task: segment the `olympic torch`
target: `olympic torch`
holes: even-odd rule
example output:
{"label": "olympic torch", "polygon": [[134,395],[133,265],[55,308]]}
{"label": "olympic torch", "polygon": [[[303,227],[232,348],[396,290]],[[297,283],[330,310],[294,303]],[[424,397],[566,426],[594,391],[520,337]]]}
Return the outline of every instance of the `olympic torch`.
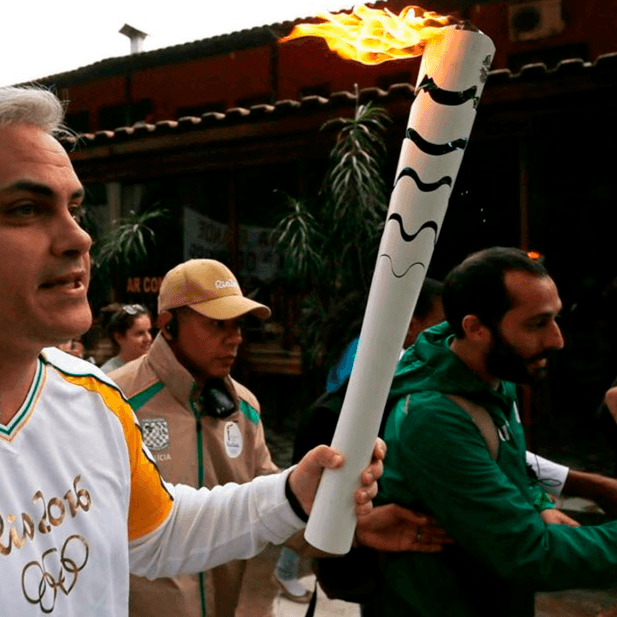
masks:
{"label": "olympic torch", "polygon": [[[491,40],[482,33],[414,7],[407,7],[399,15],[362,6],[345,15],[319,15],[327,21],[323,24],[301,24],[285,40],[302,36],[323,36],[332,48],[366,64],[423,54],[416,89],[403,144],[360,335],[357,353],[332,445],[343,453],[347,461],[342,470],[324,472],[305,533],[306,540],[316,548],[334,554],[345,554],[351,547],[356,522],[353,504],[353,493],[362,470],[367,466],[379,428],[388,393],[409,323],[438,238],[449,200],[468,140],[495,49]],[[368,43],[360,54],[357,50],[358,42]],[[318,33],[325,25],[328,36]],[[345,27],[353,30],[346,36]]]}

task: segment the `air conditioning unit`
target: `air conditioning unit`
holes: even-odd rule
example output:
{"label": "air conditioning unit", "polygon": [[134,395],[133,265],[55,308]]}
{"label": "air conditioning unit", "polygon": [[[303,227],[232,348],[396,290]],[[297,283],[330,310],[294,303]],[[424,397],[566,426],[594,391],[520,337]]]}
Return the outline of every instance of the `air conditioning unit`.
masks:
{"label": "air conditioning unit", "polygon": [[559,34],[564,30],[565,26],[562,16],[562,0],[535,0],[534,1],[513,3],[508,5],[509,19],[509,33],[511,41],[527,41],[545,38]]}

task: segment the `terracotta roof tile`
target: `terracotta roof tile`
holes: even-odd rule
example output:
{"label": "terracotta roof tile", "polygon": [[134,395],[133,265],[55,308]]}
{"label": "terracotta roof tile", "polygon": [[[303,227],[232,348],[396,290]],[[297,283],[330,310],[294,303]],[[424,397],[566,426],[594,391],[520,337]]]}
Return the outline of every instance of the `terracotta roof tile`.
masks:
{"label": "terracotta roof tile", "polygon": [[330,102],[333,107],[346,106],[355,102],[356,98],[355,94],[348,91],[337,91],[339,92],[332,93],[329,98]]}
{"label": "terracotta roof tile", "polygon": [[115,137],[115,133],[114,131],[106,130],[96,131],[93,135],[92,134],[88,134],[94,136],[93,137],[93,139],[101,141],[110,140],[114,138]]}
{"label": "terracotta roof tile", "polygon": [[278,111],[285,110],[291,110],[299,108],[302,104],[298,101],[289,99],[285,99],[275,102],[275,106]]}
{"label": "terracotta roof tile", "polygon": [[359,99],[361,103],[372,101],[385,98],[389,92],[377,87],[368,87],[360,90],[359,95]]}
{"label": "terracotta roof tile", "polygon": [[596,60],[594,64],[596,65],[603,64],[610,64],[615,65],[617,62],[617,52],[612,52],[614,53],[609,53],[599,56]]}
{"label": "terracotta roof tile", "polygon": [[133,132],[137,135],[145,135],[150,133],[156,130],[156,125],[144,122],[139,122],[135,124],[134,123],[133,127]]}
{"label": "terracotta roof tile", "polygon": [[314,107],[323,106],[329,104],[329,99],[322,96],[316,95],[308,95],[300,98],[301,106],[309,106]]}
{"label": "terracotta roof tile", "polygon": [[559,73],[560,77],[565,77],[571,75],[579,74],[588,69],[591,65],[579,58],[571,58],[559,62],[554,71]]}
{"label": "terracotta roof tile", "polygon": [[271,113],[277,109],[274,105],[264,104],[259,104],[250,107],[251,113],[256,114],[263,114],[263,115]]}
{"label": "terracotta roof tile", "polygon": [[201,117],[204,122],[208,122],[217,121],[223,120],[225,117],[225,113],[219,112],[205,112]]}
{"label": "terracotta roof tile", "polygon": [[485,87],[490,87],[499,85],[507,83],[512,80],[513,74],[509,69],[499,69],[490,72],[486,83]]}
{"label": "terracotta roof tile", "polygon": [[251,110],[241,107],[234,107],[226,110],[225,115],[225,119],[230,120],[241,120],[246,118],[251,115]]}
{"label": "terracotta roof tile", "polygon": [[617,78],[617,53],[610,53],[598,57],[595,61],[593,74],[595,79],[603,81],[615,82]]}
{"label": "terracotta roof tile", "polygon": [[134,132],[135,132],[133,128],[128,126],[124,126],[116,129],[115,128],[115,132],[116,136],[121,138],[126,137],[132,136]]}
{"label": "terracotta roof tile", "polygon": [[535,80],[545,78],[548,70],[547,67],[544,63],[532,63],[534,64],[529,64],[522,67],[520,73],[515,76],[519,77],[523,80]]}
{"label": "terracotta roof tile", "polygon": [[200,125],[202,121],[200,117],[190,116],[185,116],[178,119],[178,127],[185,128],[189,129],[197,125]]}
{"label": "terracotta roof tile", "polygon": [[155,130],[161,133],[166,132],[174,131],[178,126],[178,122],[174,120],[162,120],[164,121],[159,121],[155,123]]}
{"label": "terracotta roof tile", "polygon": [[388,94],[395,97],[400,96],[411,99],[415,97],[415,88],[412,84],[406,83],[391,84],[388,89]]}
{"label": "terracotta roof tile", "polygon": [[[258,122],[265,119],[286,117],[298,114],[310,114],[320,110],[350,107],[355,103],[356,94],[346,91],[338,91],[328,97],[313,95],[303,97],[299,100],[280,100],[272,104],[258,104],[249,108],[237,107],[228,109],[224,112],[207,112],[200,117],[188,116],[175,120],[160,121],[153,124],[139,124],[132,127],[121,127],[113,131],[103,131],[81,135],[81,141],[86,145],[102,145],[111,141],[133,139],[148,135],[168,134],[245,122]],[[617,79],[617,52],[598,57],[593,63],[586,62],[579,58],[574,58],[562,61],[551,71],[542,63],[530,64],[523,67],[519,73],[513,74],[510,70],[502,69],[489,72],[485,91],[498,86],[546,82],[554,77],[561,78],[586,74],[598,81],[614,83]],[[361,89],[358,94],[361,102],[377,100],[382,103],[399,99],[414,99],[414,85],[407,83],[389,85],[388,91],[375,87]]]}

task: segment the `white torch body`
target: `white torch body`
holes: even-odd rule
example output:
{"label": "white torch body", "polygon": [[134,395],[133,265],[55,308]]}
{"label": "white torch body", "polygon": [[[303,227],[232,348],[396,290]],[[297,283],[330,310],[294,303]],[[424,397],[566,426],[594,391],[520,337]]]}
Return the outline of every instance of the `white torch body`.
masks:
{"label": "white torch body", "polygon": [[495,49],[491,40],[480,32],[447,27],[441,36],[428,43],[421,62],[415,97],[411,110],[371,286],[354,365],[332,444],[345,455],[344,469],[324,472],[305,533],[306,540],[316,548],[334,554],[344,554],[351,548],[356,522],[353,497],[362,470],[368,465],[399,356],[416,302],[429,265],[473,123],[478,103]]}

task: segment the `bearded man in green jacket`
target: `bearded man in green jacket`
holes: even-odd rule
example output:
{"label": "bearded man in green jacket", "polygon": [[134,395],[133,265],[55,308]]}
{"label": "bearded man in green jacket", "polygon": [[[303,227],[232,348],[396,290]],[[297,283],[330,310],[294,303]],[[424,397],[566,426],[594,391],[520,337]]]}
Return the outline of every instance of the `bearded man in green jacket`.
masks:
{"label": "bearded man in green jacket", "polygon": [[[550,353],[563,348],[563,338],[556,320],[562,305],[555,285],[542,264],[516,249],[494,247],[472,255],[450,273],[445,282],[443,301],[447,321],[424,332],[401,359],[393,383],[390,402],[393,406],[384,435],[389,448],[379,498],[434,515],[456,542],[437,555],[414,553],[385,555],[379,591],[370,609],[377,615],[416,617],[531,617],[534,613],[534,592],[607,586],[617,581],[617,521],[594,527],[581,527],[556,509],[528,473],[525,462],[525,439],[517,409],[516,384],[531,383],[545,375]],[[489,414],[497,448],[491,453],[487,439],[468,410],[470,404],[483,408]]]}

